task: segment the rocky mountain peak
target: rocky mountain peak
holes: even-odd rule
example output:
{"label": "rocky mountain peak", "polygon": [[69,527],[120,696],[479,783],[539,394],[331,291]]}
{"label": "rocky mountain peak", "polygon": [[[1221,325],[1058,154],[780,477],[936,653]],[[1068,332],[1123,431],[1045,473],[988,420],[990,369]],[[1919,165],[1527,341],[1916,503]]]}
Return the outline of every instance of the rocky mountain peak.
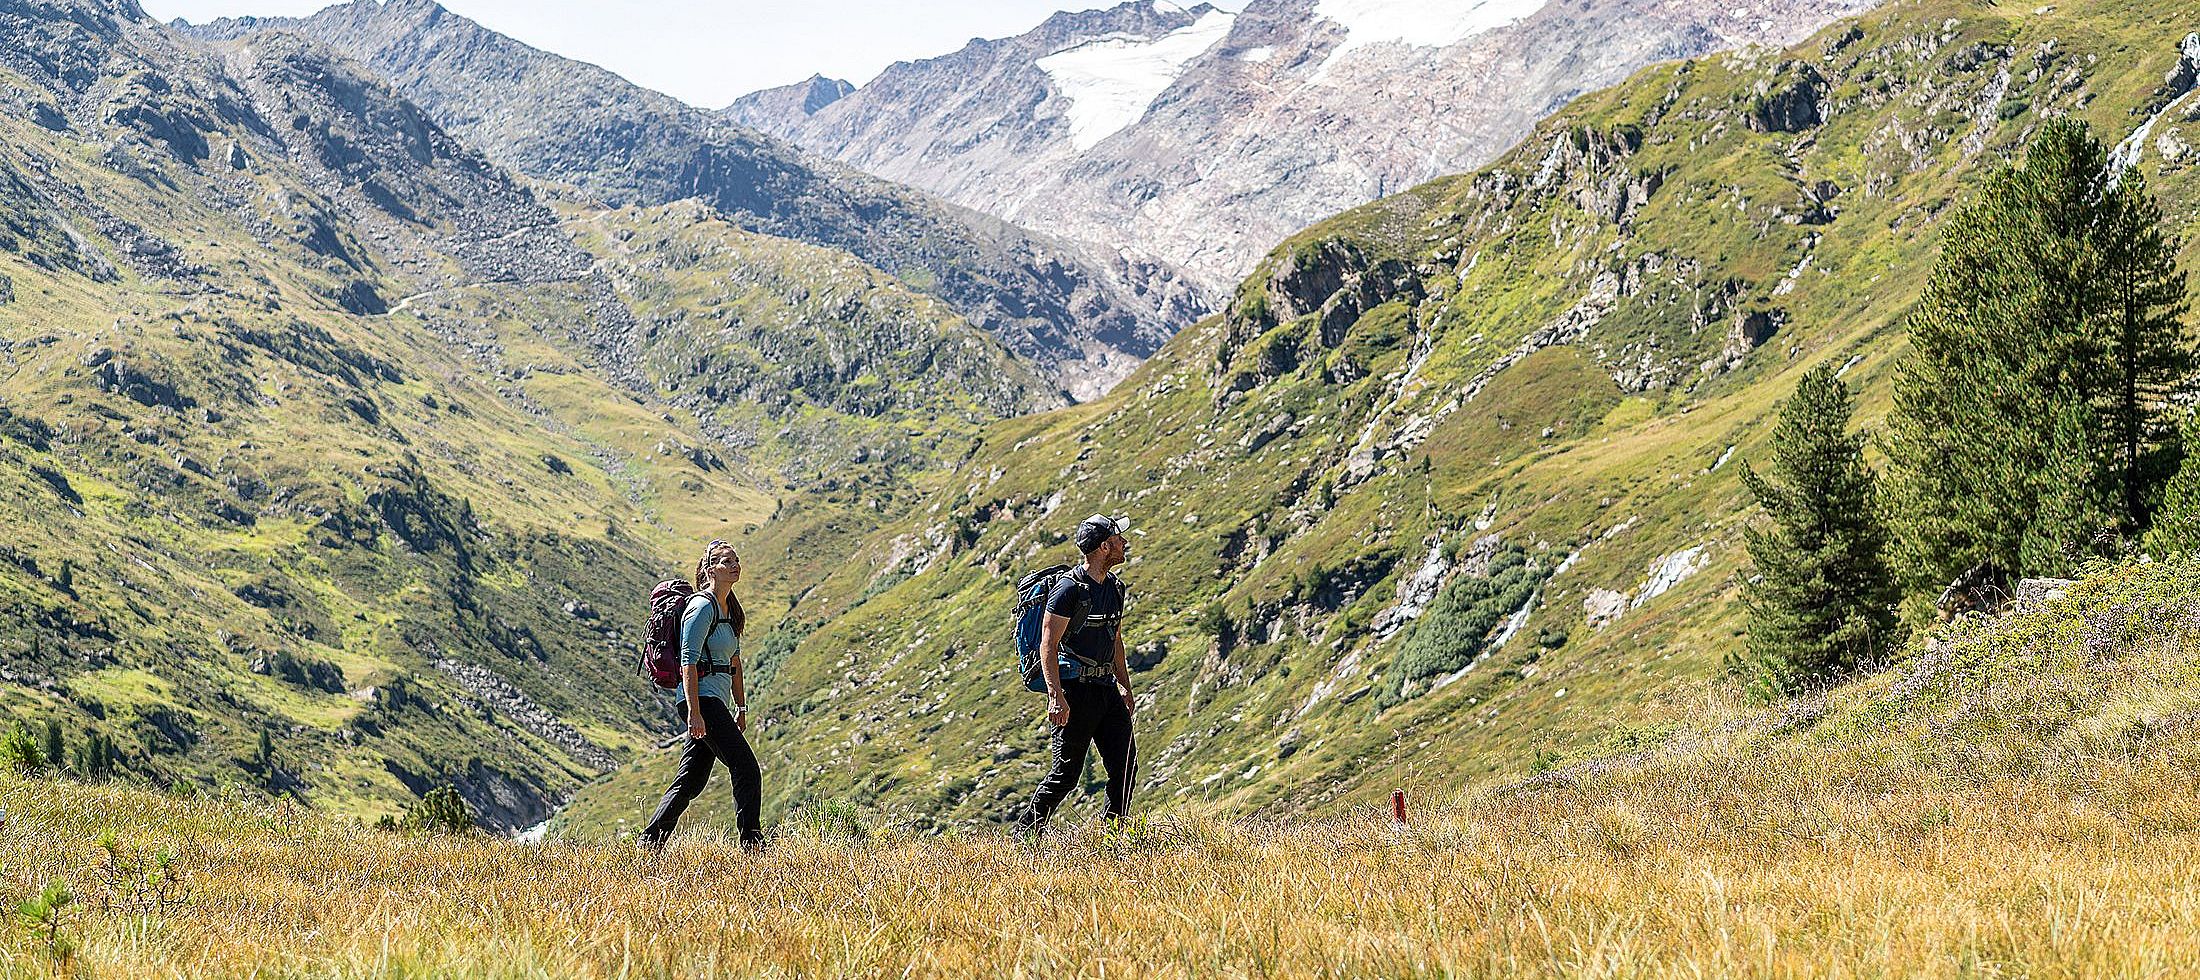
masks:
{"label": "rocky mountain peak", "polygon": [[750,128],[757,128],[755,121],[809,116],[850,94],[856,87],[846,80],[828,78],[820,74],[814,74],[806,80],[781,87],[763,90],[744,96],[723,110],[723,114],[736,124]]}
{"label": "rocky mountain peak", "polygon": [[[1025,35],[973,44],[951,55],[895,65],[848,96],[814,112],[749,112],[742,121],[873,174],[924,188],[960,204],[1075,241],[1106,244],[1186,269],[1212,290],[1238,280],[1273,243],[1327,214],[1485,163],[1521,138],[1538,119],[1585,91],[1618,82],[1643,65],[1741,45],[1793,43],[1833,19],[1869,8],[1875,0],[1771,0],[1745,15],[1709,0],[1484,0],[1251,0],[1236,12],[1140,0],[1104,10],[1057,14]],[[1797,100],[1772,124],[1801,124],[1803,104]]]}

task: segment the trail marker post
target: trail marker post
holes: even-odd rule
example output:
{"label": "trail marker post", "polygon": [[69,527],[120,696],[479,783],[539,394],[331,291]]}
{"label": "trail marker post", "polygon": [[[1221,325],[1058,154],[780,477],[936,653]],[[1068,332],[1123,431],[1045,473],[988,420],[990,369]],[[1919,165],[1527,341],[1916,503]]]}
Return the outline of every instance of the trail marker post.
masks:
{"label": "trail marker post", "polygon": [[1394,820],[1399,826],[1406,825],[1405,795],[1402,790],[1394,790],[1391,800]]}

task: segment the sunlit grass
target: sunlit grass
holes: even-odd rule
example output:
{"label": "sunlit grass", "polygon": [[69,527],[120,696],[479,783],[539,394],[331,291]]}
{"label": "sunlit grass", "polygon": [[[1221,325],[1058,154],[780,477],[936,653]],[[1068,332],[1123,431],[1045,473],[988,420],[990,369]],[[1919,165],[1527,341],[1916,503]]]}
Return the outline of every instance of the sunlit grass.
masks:
{"label": "sunlit grass", "polygon": [[[1171,821],[1112,838],[1090,829],[1032,850],[999,835],[961,841],[875,836],[863,843],[806,834],[783,835],[767,856],[747,858],[721,836],[683,837],[660,859],[623,845],[517,845],[495,840],[426,840],[330,825],[229,804],[173,801],[137,792],[17,783],[7,786],[6,883],[11,901],[94,862],[93,836],[114,826],[139,846],[175,846],[192,880],[193,907],[154,924],[80,913],[81,965],[94,975],[487,975],[506,976],[879,975],[1705,975],[2096,976],[2157,974],[2200,956],[2200,879],[2193,874],[2189,779],[2166,771],[2130,772],[2156,789],[2119,794],[2114,808],[2083,795],[2001,782],[1930,788],[1833,767],[1800,773],[1721,765],[1602,791],[1526,791],[1424,814],[1404,830],[1374,812],[1292,826]],[[19,934],[5,960],[11,971],[36,972],[46,960]]]}
{"label": "sunlit grass", "polygon": [[[1374,806],[1314,821],[1223,821],[1176,815],[1114,832],[1079,826],[1033,847],[996,831],[926,838],[828,806],[780,826],[769,853],[749,857],[718,833],[684,834],[660,857],[623,844],[408,837],[322,819],[296,807],[239,799],[176,799],[136,789],[8,778],[0,784],[0,899],[15,903],[59,877],[86,899],[68,923],[85,975],[883,976],[2170,976],[2200,959],[2200,748],[2192,706],[2200,624],[2186,611],[2200,565],[2184,560],[2112,571],[2052,608],[1935,634],[1886,674],[1764,711],[1722,713],[1632,744],[1637,754],[1586,762],[1432,805],[1415,800],[1405,827]],[[189,881],[191,907],[153,919],[100,911],[98,835],[111,830],[136,854],[173,848]],[[16,930],[0,963],[33,975],[55,964],[31,932]]]}

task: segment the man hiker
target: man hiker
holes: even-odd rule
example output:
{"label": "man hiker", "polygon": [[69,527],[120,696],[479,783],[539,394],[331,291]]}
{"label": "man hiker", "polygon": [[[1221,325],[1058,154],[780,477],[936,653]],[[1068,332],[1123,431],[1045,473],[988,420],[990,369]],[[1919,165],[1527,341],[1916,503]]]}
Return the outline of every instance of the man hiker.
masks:
{"label": "man hiker", "polygon": [[1080,780],[1089,746],[1096,743],[1107,774],[1106,817],[1113,822],[1127,816],[1134,777],[1135,747],[1132,730],[1134,703],[1120,629],[1128,591],[1111,570],[1127,561],[1129,519],[1095,515],[1079,524],[1072,539],[1084,556],[1084,562],[1058,577],[1046,601],[1040,652],[1050,733],[1051,769],[1016,822],[1019,830],[1032,835],[1043,831],[1050,817]]}

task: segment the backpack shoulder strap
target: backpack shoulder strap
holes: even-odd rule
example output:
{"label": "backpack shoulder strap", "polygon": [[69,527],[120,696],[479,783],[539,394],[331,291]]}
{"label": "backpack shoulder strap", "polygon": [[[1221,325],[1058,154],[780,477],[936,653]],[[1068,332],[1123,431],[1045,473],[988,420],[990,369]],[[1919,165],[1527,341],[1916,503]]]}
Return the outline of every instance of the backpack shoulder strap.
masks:
{"label": "backpack shoulder strap", "polygon": [[1067,581],[1076,592],[1073,614],[1066,617],[1069,621],[1065,637],[1076,635],[1082,628],[1091,604],[1091,591],[1092,585],[1084,567],[1080,565],[1063,574],[1060,579]]}

